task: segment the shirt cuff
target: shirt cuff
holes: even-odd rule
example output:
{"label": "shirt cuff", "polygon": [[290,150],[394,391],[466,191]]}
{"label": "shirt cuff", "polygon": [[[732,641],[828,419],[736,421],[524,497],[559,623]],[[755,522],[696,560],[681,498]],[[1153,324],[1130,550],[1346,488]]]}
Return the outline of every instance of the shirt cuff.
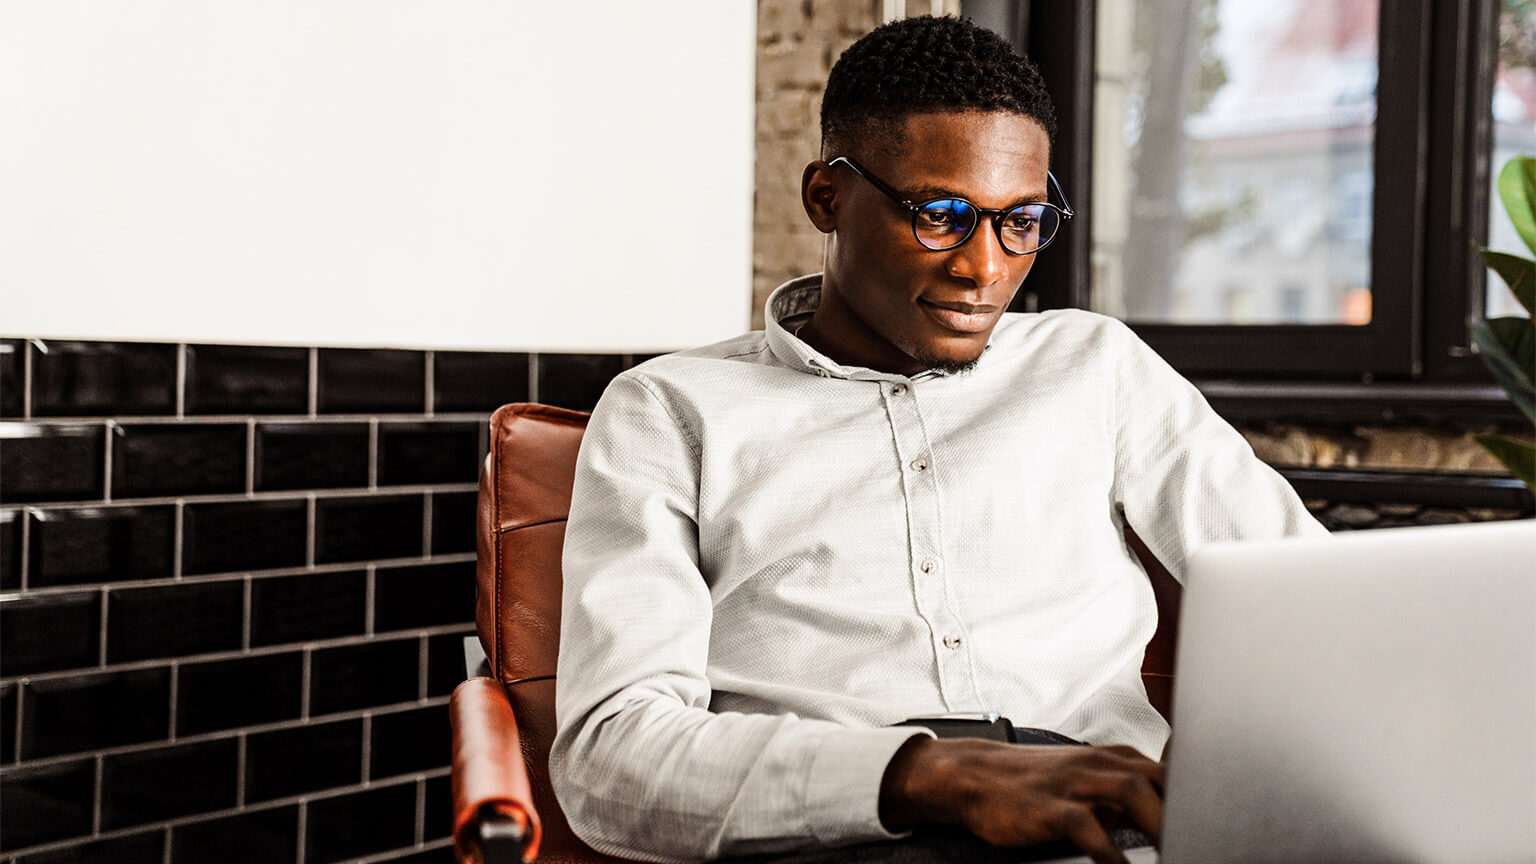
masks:
{"label": "shirt cuff", "polygon": [[935,737],[930,730],[911,727],[886,727],[882,728],[839,729],[830,733],[821,741],[811,766],[805,798],[806,822],[817,841],[827,847],[900,838],[910,832],[894,833],[887,830],[878,818],[879,795],[885,771],[898,749],[915,736]]}

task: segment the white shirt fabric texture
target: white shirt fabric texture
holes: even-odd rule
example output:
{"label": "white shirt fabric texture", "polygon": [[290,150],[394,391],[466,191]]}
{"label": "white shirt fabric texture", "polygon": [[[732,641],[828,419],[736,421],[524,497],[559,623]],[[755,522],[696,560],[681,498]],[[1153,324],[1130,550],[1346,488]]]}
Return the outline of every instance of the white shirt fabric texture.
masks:
{"label": "white shirt fabric texture", "polygon": [[1076,309],[1003,316],[974,370],[906,376],[838,365],[792,335],[820,301],[818,275],[787,282],[768,299],[767,330],[644,362],[613,380],[594,411],[581,448],[563,554],[564,591],[551,780],[576,834],[600,851],[651,861],[686,861],[892,838],[877,818],[878,791],[885,766],[914,729],[887,727],[910,716],[996,710],[1020,726],[1050,729],[1093,744],[1127,744],[1156,759],[1169,727],[1149,703],[1139,673],[1157,615],[1149,580],[1121,537],[1123,517],[1177,578],[1192,550],[1211,541],[1325,533],[1289,487],[1184,379],[1117,320]]}

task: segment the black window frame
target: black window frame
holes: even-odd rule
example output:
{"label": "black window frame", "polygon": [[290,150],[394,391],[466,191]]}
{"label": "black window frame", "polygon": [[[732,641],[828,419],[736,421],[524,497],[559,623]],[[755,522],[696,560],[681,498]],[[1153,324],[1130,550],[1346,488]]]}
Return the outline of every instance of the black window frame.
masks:
{"label": "black window frame", "polygon": [[[1365,325],[1184,325],[1131,323],[1134,330],[1178,370],[1193,380],[1229,419],[1371,422],[1527,425],[1470,350],[1469,324],[1484,309],[1485,269],[1472,247],[1487,240],[1492,126],[1490,107],[1496,64],[1499,0],[1381,0],[1379,26],[1378,114],[1373,146],[1374,170],[1371,254],[1372,323]],[[1003,31],[1040,66],[1058,110],[1058,132],[1051,161],[1053,171],[1075,201],[1092,202],[1095,0],[976,1],[965,5],[982,13],[990,26]],[[1085,212],[1038,262],[1012,307],[1015,311],[1090,306],[1091,215]]]}

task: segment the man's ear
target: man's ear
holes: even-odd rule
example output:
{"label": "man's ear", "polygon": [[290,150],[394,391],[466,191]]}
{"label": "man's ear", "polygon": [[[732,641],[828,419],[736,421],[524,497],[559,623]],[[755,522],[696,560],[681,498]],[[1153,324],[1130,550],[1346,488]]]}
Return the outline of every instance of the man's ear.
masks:
{"label": "man's ear", "polygon": [[813,225],[823,233],[831,233],[836,227],[836,212],[837,184],[830,167],[825,161],[817,160],[808,164],[804,170],[801,183],[802,203],[806,213]]}

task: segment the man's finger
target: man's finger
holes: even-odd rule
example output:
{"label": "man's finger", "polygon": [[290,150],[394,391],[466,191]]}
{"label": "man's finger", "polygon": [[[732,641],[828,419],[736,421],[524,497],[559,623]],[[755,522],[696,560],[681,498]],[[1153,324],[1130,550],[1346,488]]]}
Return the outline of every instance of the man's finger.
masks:
{"label": "man's finger", "polygon": [[1147,778],[1125,774],[1116,784],[1115,796],[1112,800],[1130,821],[1148,835],[1155,845],[1160,846],[1163,802],[1156,787]]}
{"label": "man's finger", "polygon": [[1074,843],[1097,864],[1130,864],[1123,854],[1114,844],[1105,828],[1088,807],[1079,805],[1066,808],[1060,820],[1061,833]]}

